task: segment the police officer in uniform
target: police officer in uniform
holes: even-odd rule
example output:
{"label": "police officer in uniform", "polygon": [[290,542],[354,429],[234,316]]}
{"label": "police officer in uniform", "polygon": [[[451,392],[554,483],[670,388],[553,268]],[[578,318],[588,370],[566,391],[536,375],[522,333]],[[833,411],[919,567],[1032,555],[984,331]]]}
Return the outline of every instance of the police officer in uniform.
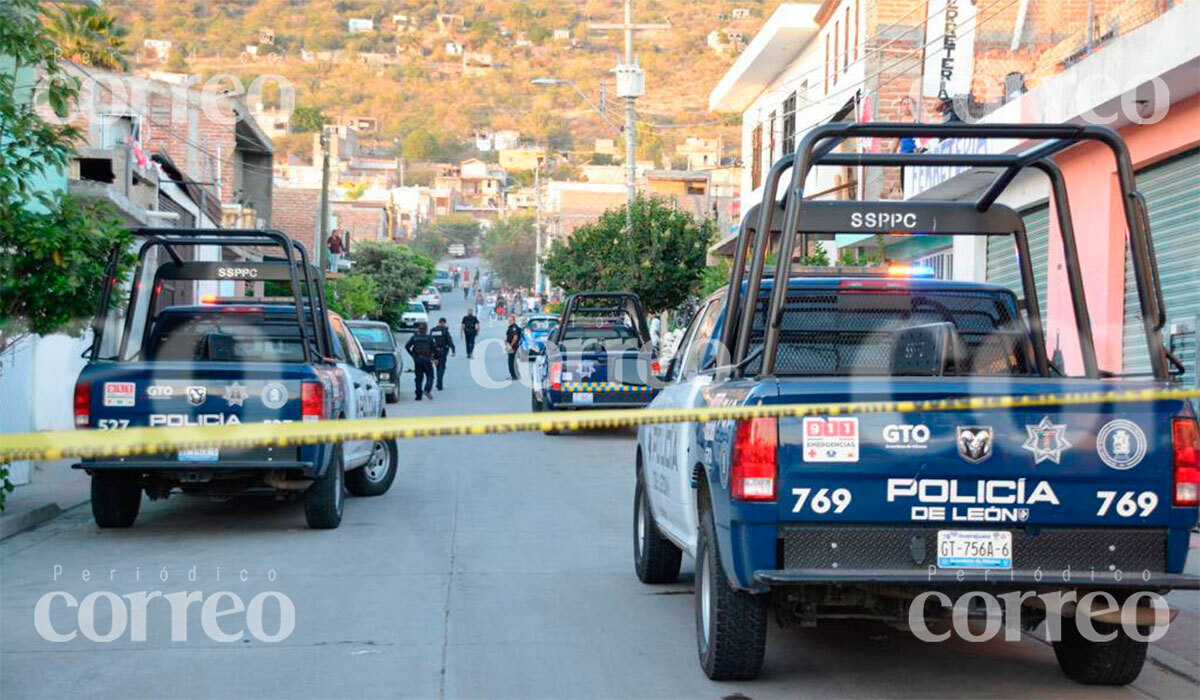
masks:
{"label": "police officer in uniform", "polygon": [[428,396],[431,401],[434,379],[434,369],[432,361],[435,353],[435,346],[433,337],[428,333],[428,326],[424,323],[419,323],[416,330],[406,343],[405,348],[412,358],[414,365],[416,397],[417,402],[422,400],[423,395]]}
{"label": "police officer in uniform", "polygon": [[448,354],[456,354],[456,349],[452,339],[452,335],[449,331],[446,318],[442,317],[431,333],[434,343],[434,354],[433,359],[436,370],[436,384],[438,392],[443,390],[443,380],[445,372]]}
{"label": "police officer in uniform", "polygon": [[464,341],[468,359],[473,358],[473,352],[477,335],[479,330],[479,319],[474,313],[471,307],[468,307],[466,314],[463,318],[461,324],[461,333]]}
{"label": "police officer in uniform", "polygon": [[508,315],[508,322],[509,324],[506,330],[505,339],[505,348],[507,353],[508,369],[511,380],[519,380],[516,362],[517,356],[522,336],[522,328],[517,324],[515,315]]}

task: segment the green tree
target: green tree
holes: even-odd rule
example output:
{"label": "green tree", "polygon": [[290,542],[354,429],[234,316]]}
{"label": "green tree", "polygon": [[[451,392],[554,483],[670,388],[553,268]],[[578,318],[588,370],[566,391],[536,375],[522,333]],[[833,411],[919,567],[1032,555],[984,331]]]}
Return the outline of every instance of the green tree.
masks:
{"label": "green tree", "polygon": [[327,303],[330,308],[344,317],[353,319],[364,318],[379,318],[381,307],[379,287],[374,277],[359,271],[339,278],[326,281],[326,295]]}
{"label": "green tree", "polygon": [[423,128],[417,128],[410,132],[403,140],[401,150],[403,157],[411,161],[426,161],[435,157],[439,152],[439,143],[434,134]]}
{"label": "green tree", "polygon": [[124,39],[128,30],[118,25],[110,12],[102,8],[80,7],[58,7],[49,18],[48,27],[51,35],[61,50],[63,58],[79,63],[109,70],[124,70],[128,68]]}
{"label": "green tree", "polygon": [[[0,16],[0,56],[5,60],[0,75],[0,252],[0,355],[30,334],[61,332],[79,334],[86,326],[107,278],[106,263],[113,248],[128,250],[129,236],[108,210],[92,208],[60,192],[47,191],[41,184],[46,176],[63,169],[73,153],[78,130],[70,126],[50,123],[37,111],[33,98],[36,86],[45,97],[48,107],[62,119],[79,92],[80,81],[64,73],[42,4],[34,0],[5,0]],[[0,510],[12,489],[6,466],[0,465]],[[117,278],[123,280],[132,264],[131,255],[118,258]]]}
{"label": "green tree", "polygon": [[448,244],[441,230],[435,227],[428,227],[415,232],[411,245],[414,250],[435,261],[439,260],[446,255]]}
{"label": "green tree", "polygon": [[[448,215],[437,218],[432,227],[439,233],[446,246],[456,243],[461,243],[469,250],[475,249],[478,245],[481,228],[479,221],[468,215]],[[443,248],[442,255],[446,252]]]}
{"label": "green tree", "polygon": [[315,133],[321,131],[322,127],[330,121],[318,106],[296,106],[289,118],[289,125],[293,133]]}
{"label": "green tree", "polygon": [[801,257],[801,264],[807,266],[830,266],[830,259],[824,245],[821,241],[816,241],[814,245],[814,252]]}
{"label": "green tree", "polygon": [[486,236],[483,248],[483,254],[488,263],[489,268],[509,285],[527,287],[532,287],[536,254],[535,222],[533,218],[528,216],[519,216],[500,220],[494,223]]}
{"label": "green tree", "polygon": [[722,288],[726,287],[730,284],[731,270],[731,261],[727,258],[719,258],[715,264],[707,267],[703,270],[697,296],[702,299]]}
{"label": "green tree", "polygon": [[577,228],[566,243],[554,247],[543,263],[544,270],[555,283],[571,292],[591,290],[631,290],[638,293],[651,314],[672,309],[697,292],[706,266],[707,249],[714,234],[712,221],[697,222],[689,213],[669,207],[662,199],[639,196],[634,206],[632,232],[627,229],[625,208],[606,211],[597,222]]}
{"label": "green tree", "polygon": [[407,246],[386,242],[364,242],[357,244],[351,257],[354,262],[354,276],[363,275],[372,278],[377,291],[379,306],[376,317],[394,327],[398,327],[401,316],[408,301],[416,295],[433,280],[434,261]]}

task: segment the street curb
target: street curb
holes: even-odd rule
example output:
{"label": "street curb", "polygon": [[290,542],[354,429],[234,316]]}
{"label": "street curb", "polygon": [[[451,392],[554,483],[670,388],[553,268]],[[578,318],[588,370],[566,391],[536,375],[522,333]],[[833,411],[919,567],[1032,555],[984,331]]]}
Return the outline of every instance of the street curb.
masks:
{"label": "street curb", "polygon": [[1150,662],[1159,667],[1186,678],[1194,683],[1200,683],[1200,666],[1182,657],[1151,644],[1148,649],[1147,657]]}
{"label": "street curb", "polygon": [[0,519],[0,540],[6,539],[21,532],[31,529],[55,518],[64,511],[55,503],[48,503],[23,513],[10,516]]}

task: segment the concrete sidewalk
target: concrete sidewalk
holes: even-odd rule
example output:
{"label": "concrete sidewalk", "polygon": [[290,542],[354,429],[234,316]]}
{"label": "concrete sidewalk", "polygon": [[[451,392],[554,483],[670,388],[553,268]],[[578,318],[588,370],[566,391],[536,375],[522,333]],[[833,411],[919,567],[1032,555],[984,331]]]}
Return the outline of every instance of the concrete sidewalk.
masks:
{"label": "concrete sidewalk", "polygon": [[56,517],[62,512],[90,501],[90,480],[85,471],[70,469],[71,459],[33,463],[29,483],[17,486],[7,497],[6,506],[0,517],[0,540],[44,523]]}

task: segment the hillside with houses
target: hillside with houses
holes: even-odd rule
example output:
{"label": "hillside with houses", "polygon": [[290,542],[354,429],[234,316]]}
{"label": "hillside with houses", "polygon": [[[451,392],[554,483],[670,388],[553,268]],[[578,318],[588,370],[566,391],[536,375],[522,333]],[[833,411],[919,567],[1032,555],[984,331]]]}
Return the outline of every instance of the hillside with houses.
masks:
{"label": "hillside with houses", "polygon": [[[302,2],[298,0],[218,0],[182,4],[165,0],[115,0],[107,4],[129,30],[126,43],[138,70],[192,73],[204,80],[220,74],[234,75],[248,87],[259,77],[263,95],[249,104],[268,128],[281,155],[304,157],[311,151],[309,139],[295,133],[314,130],[300,116],[317,114],[329,121],[361,120],[362,148],[379,155],[397,155],[410,137],[409,154],[442,160],[472,154],[476,133],[517,130],[530,142],[561,151],[592,153],[595,138],[618,138],[618,134],[569,87],[537,87],[529,81],[546,76],[572,81],[617,123],[621,109],[610,70],[619,60],[622,44],[620,3],[597,0],[472,2],[411,0],[344,0],[337,2]],[[655,27],[637,33],[638,58],[647,75],[647,93],[639,102],[640,129],[647,131],[639,157],[657,161],[688,137],[684,125],[698,124],[732,144],[738,136],[732,123],[706,111],[707,89],[727,68],[777,2],[752,0],[698,4],[689,0],[636,2],[637,21]],[[295,104],[281,103],[276,81],[260,77],[278,74],[294,88]]]}

